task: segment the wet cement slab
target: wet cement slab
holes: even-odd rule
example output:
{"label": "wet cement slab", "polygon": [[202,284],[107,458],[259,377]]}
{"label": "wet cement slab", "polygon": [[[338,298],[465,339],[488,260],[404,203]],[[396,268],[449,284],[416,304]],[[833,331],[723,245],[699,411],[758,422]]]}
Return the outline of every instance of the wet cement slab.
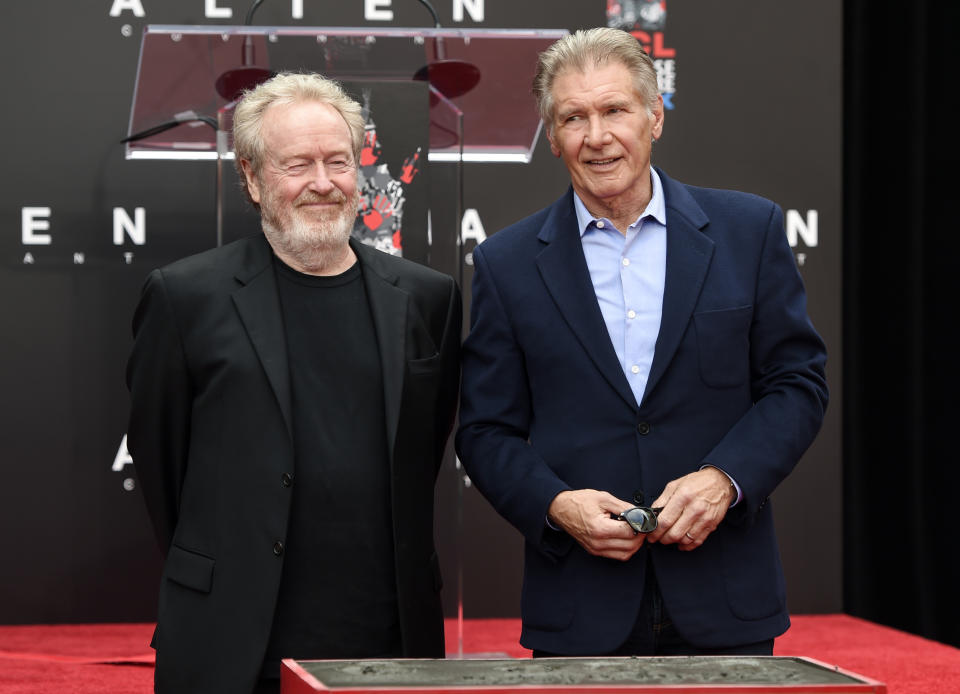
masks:
{"label": "wet cement slab", "polygon": [[650,691],[651,686],[688,687],[705,686],[704,691],[733,686],[738,691],[801,691],[807,685],[812,692],[879,692],[884,690],[865,685],[876,683],[803,658],[742,656],[685,657],[571,658],[480,660],[373,660],[351,661],[299,661],[299,665],[328,691],[347,690],[448,691],[481,688],[521,688],[525,692],[554,692],[566,689],[582,691],[591,686],[599,686],[598,692],[614,686],[617,690],[635,688],[639,691]]}

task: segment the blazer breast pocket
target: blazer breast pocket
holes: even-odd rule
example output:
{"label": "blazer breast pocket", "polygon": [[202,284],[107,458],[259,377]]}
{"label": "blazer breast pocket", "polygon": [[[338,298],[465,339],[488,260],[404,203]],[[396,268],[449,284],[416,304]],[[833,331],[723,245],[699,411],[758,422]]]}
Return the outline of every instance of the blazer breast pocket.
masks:
{"label": "blazer breast pocket", "polygon": [[439,353],[436,353],[431,356],[425,358],[408,360],[407,365],[408,372],[412,375],[418,376],[423,375],[430,375],[439,373],[441,365],[441,357]]}
{"label": "blazer breast pocket", "polygon": [[166,577],[173,582],[200,592],[207,593],[211,592],[213,574],[215,562],[213,558],[182,548],[176,545],[172,545],[168,554],[165,567]]}
{"label": "blazer breast pocket", "polygon": [[749,378],[749,334],[753,309],[752,305],[733,308],[700,312],[693,315],[701,377],[706,385],[718,388],[732,387],[742,385]]}

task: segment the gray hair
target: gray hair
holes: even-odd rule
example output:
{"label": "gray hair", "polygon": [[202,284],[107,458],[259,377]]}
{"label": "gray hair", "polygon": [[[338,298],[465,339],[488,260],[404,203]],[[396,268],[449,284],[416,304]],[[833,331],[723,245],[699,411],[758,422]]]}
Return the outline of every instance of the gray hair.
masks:
{"label": "gray hair", "polygon": [[568,70],[583,72],[592,67],[603,66],[615,61],[624,65],[633,77],[634,86],[650,114],[657,106],[659,92],[656,70],[651,59],[632,35],[620,29],[600,27],[577,31],[558,40],[539,55],[537,67],[532,89],[540,115],[549,133],[552,133],[555,106],[552,93],[553,83],[560,74]]}
{"label": "gray hair", "polygon": [[346,93],[339,83],[314,73],[296,73],[284,72],[245,92],[234,113],[233,128],[235,163],[242,180],[244,174],[241,167],[241,160],[248,160],[255,174],[259,174],[264,161],[265,149],[261,133],[263,119],[268,108],[277,104],[284,105],[312,101],[324,103],[334,108],[344,119],[350,132],[355,163],[359,164],[364,139],[365,125],[361,106]]}

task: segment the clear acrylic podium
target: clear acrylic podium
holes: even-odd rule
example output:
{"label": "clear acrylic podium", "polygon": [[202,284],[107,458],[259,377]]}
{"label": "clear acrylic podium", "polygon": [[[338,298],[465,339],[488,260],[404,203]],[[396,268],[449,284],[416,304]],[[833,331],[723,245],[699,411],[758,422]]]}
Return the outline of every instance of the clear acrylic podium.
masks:
{"label": "clear acrylic podium", "polygon": [[[148,25],[143,33],[125,151],[127,159],[215,160],[217,164],[216,237],[218,246],[223,242],[224,161],[232,158],[232,113],[241,89],[280,71],[313,71],[343,82],[366,81],[427,84],[429,91],[429,125],[428,162],[455,162],[457,187],[454,194],[456,229],[463,212],[462,162],[529,162],[540,131],[540,121],[529,92],[538,53],[568,32],[564,30],[448,29]],[[462,280],[462,259],[455,268],[440,267]],[[460,249],[459,233],[450,234]]]}
{"label": "clear acrylic podium", "polygon": [[[217,92],[217,83],[226,75],[245,69],[269,71],[315,71],[337,80],[430,81],[430,161],[529,161],[541,124],[529,92],[538,53],[568,32],[560,30],[441,29],[150,25],[144,30],[128,133],[133,135],[180,118],[183,125],[127,143],[126,157],[132,159],[215,159],[219,155],[215,131],[193,118],[203,116],[216,119],[220,130],[228,133],[234,100]],[[221,145],[221,155],[231,156],[229,139]],[[461,134],[457,126],[462,116],[465,123]]]}
{"label": "clear acrylic podium", "polygon": [[[216,230],[217,246],[222,242],[224,207],[224,161],[233,159],[231,136],[233,111],[241,89],[280,71],[312,71],[345,83],[418,83],[427,90],[423,112],[428,120],[428,161],[454,167],[453,192],[438,200],[431,194],[430,209],[455,205],[449,221],[438,226],[439,216],[433,215],[432,237],[435,248],[439,237],[453,248],[456,259],[448,266],[432,264],[458,278],[463,288],[462,240],[459,233],[463,210],[463,162],[530,162],[542,126],[530,91],[538,54],[568,32],[564,30],[449,29],[150,25],[144,29],[126,143],[127,159],[215,160],[217,169]],[[462,656],[463,593],[461,548],[457,543],[455,577],[459,652]],[[461,537],[464,479],[458,468],[453,474],[456,487],[455,519],[457,539]],[[451,175],[443,174],[444,184],[449,190]]]}

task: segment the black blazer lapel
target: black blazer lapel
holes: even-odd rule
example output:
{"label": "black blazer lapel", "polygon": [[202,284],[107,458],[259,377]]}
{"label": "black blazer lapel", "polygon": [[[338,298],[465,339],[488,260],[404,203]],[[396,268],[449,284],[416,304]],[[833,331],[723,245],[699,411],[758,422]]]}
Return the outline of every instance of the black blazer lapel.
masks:
{"label": "black blazer lapel", "polygon": [[535,260],[540,274],[549,292],[568,325],[605,378],[631,407],[636,408],[637,404],[624,374],[609,336],[596,296],[583,251],[570,188],[567,194],[553,205],[538,236],[545,246]]}
{"label": "black blazer lapel", "polygon": [[654,356],[644,395],[644,400],[656,385],[670,363],[690,320],[701,292],[714,250],[714,242],[702,231],[710,220],[683,185],[671,180],[662,171],[656,170],[663,185],[666,206],[667,232],[666,270],[661,325],[655,348]]}
{"label": "black blazer lapel", "polygon": [[235,275],[241,287],[233,293],[232,297],[246,331],[270,383],[292,439],[291,398],[290,380],[284,329],[271,249],[265,238],[261,236],[250,240],[243,266]]}
{"label": "black blazer lapel", "polygon": [[408,293],[396,286],[397,278],[378,257],[379,252],[351,239],[351,245],[360,261],[368,300],[377,337],[383,376],[388,449],[391,463],[393,463],[394,447],[402,402],[403,382],[406,365],[406,335],[408,304]]}

